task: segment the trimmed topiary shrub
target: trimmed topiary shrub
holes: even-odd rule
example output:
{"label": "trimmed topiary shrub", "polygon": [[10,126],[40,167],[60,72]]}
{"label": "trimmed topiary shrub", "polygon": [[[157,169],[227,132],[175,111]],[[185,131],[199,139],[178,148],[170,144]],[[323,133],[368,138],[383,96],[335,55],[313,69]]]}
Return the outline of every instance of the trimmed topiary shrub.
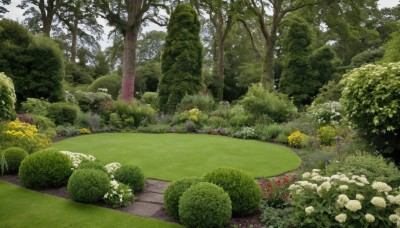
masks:
{"label": "trimmed topiary shrub", "polygon": [[67,103],[63,103],[62,102],[58,103],[55,103],[50,106],[48,110],[48,117],[52,119],[53,120],[55,124],[59,125],[70,124],[74,124],[78,116],[78,107],[75,106]]}
{"label": "trimmed topiary shrub", "polygon": [[228,194],[220,187],[214,184],[208,183],[199,183],[194,185],[184,192],[179,202],[179,216],[182,223],[187,227],[202,227],[206,228],[213,227],[224,227],[228,222],[232,214],[232,208],[231,201]]}
{"label": "trimmed topiary shrub", "polygon": [[168,186],[164,193],[164,206],[166,209],[168,214],[172,217],[179,219],[179,201],[183,193],[192,186],[202,181],[202,179],[198,177],[190,177],[188,178],[183,178],[176,181],[175,181]]}
{"label": "trimmed topiary shrub", "polygon": [[107,170],[102,163],[95,161],[90,161],[88,162],[84,162],[80,164],[79,165],[77,169],[77,170],[84,169],[90,169],[99,170],[107,174]]}
{"label": "trimmed topiary shrub", "polygon": [[145,180],[144,175],[142,171],[138,166],[134,165],[124,165],[119,168],[119,170],[118,168],[114,174],[114,178],[118,181],[131,187],[132,189],[135,193],[140,191],[144,189],[145,184]]}
{"label": "trimmed topiary shrub", "polygon": [[72,172],[71,168],[72,164],[68,157],[62,154],[57,151],[51,150],[45,150],[40,152],[35,153],[28,156],[22,161],[19,170],[19,176],[22,184],[28,188],[37,189],[45,188],[50,187],[55,187],[64,186],[67,182]]}
{"label": "trimmed topiary shrub", "polygon": [[81,169],[75,171],[71,176],[68,181],[67,190],[70,195],[71,199],[79,202],[90,203],[96,202],[102,199],[109,189],[110,187],[110,180],[107,174],[99,170],[91,169]]}
{"label": "trimmed topiary shrub", "polygon": [[243,216],[248,215],[255,211],[258,208],[261,201],[261,190],[254,178],[248,174],[243,171],[233,168],[223,167],[221,168],[217,168],[206,174],[203,179],[208,182],[215,184],[223,188],[229,195],[232,201],[232,211],[233,215],[239,216]]}
{"label": "trimmed topiary shrub", "polygon": [[101,89],[107,89],[107,93],[111,95],[114,100],[118,97],[119,92],[121,88],[121,77],[117,75],[106,75],[108,76],[103,76],[98,78],[88,87],[88,91],[91,92],[98,92],[100,88]]}
{"label": "trimmed topiary shrub", "polygon": [[27,156],[28,156],[28,154],[24,149],[17,147],[10,147],[1,152],[0,154],[4,154],[4,156],[7,162],[8,168],[8,172],[11,173],[17,172],[23,159]]}

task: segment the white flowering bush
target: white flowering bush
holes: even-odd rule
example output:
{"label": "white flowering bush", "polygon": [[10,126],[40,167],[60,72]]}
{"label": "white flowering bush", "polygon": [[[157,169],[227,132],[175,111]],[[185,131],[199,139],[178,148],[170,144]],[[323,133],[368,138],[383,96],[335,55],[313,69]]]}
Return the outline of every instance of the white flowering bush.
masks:
{"label": "white flowering bush", "polygon": [[121,166],[121,164],[117,162],[113,162],[113,163],[106,164],[105,167],[107,171],[107,172],[112,179],[114,179],[114,176],[113,176],[116,170],[120,168]]}
{"label": "white flowering bush", "polygon": [[291,194],[291,204],[294,208],[294,216],[298,226],[305,226],[328,227],[336,226],[349,227],[393,227],[400,226],[400,192],[399,188],[394,188],[383,182],[376,182],[370,183],[366,176],[351,175],[347,175],[339,173],[331,176],[323,176],[319,169],[315,169],[311,172],[307,172],[302,175],[302,179],[289,186]]}
{"label": "white flowering bush", "polygon": [[232,136],[236,138],[249,139],[254,138],[256,137],[255,133],[255,129],[250,127],[242,127],[239,131],[235,132]]}
{"label": "white flowering bush", "polygon": [[110,183],[110,188],[104,196],[104,201],[108,204],[113,206],[114,207],[118,207],[127,206],[131,204],[134,200],[135,198],[130,187],[115,180],[111,180]]}
{"label": "white flowering bush", "polygon": [[61,151],[59,152],[65,155],[71,160],[72,164],[72,170],[76,170],[82,162],[84,162],[95,161],[96,159],[94,156],[86,154],[73,152],[67,151]]}
{"label": "white flowering bush", "polygon": [[344,115],[344,108],[343,108],[341,103],[336,101],[328,101],[328,102],[321,104],[316,105],[311,107],[311,111],[310,109],[308,116],[309,115],[317,120],[317,122],[321,125],[334,125],[340,123],[341,120]]}

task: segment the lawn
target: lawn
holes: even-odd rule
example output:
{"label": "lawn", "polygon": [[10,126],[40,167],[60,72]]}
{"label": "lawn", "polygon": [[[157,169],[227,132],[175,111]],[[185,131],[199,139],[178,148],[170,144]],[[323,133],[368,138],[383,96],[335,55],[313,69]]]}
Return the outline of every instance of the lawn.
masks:
{"label": "lawn", "polygon": [[151,134],[129,133],[108,133],[102,134],[85,135],[64,140],[52,145],[58,149],[91,154],[103,162],[119,162],[125,164],[135,164],[142,168],[146,177],[163,180],[175,180],[183,177],[192,176],[200,176],[214,168],[224,166],[229,167],[233,167],[247,171],[254,177],[258,177],[275,176],[296,169],[301,163],[300,158],[289,148],[275,144],[271,144],[254,140],[244,140],[221,136],[198,134]]}
{"label": "lawn", "polygon": [[0,181],[0,227],[11,227],[15,228],[20,227],[97,227],[153,227],[157,228],[170,227],[181,227],[179,225],[136,216],[112,210],[91,205],[83,204],[60,198],[40,193],[12,185],[6,182]]}

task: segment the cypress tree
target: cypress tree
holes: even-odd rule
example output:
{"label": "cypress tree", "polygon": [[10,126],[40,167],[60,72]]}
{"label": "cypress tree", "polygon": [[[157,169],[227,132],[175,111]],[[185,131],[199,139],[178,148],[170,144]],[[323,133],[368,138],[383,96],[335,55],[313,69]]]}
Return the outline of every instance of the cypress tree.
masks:
{"label": "cypress tree", "polygon": [[172,14],[167,29],[167,35],[162,54],[162,76],[158,87],[159,103],[159,107],[161,111],[170,113],[175,111],[176,106],[186,94],[190,95],[198,93],[203,85],[202,70],[202,45],[200,39],[200,23],[196,11],[188,4],[177,5],[175,10]]}
{"label": "cypress tree", "polygon": [[291,24],[286,38],[284,41],[284,50],[286,58],[280,82],[280,88],[282,92],[292,97],[295,104],[299,106],[312,103],[311,102],[312,97],[321,85],[319,81],[315,79],[316,75],[311,68],[309,58],[311,54],[310,46],[311,42],[310,29],[308,25],[304,22],[297,20]]}

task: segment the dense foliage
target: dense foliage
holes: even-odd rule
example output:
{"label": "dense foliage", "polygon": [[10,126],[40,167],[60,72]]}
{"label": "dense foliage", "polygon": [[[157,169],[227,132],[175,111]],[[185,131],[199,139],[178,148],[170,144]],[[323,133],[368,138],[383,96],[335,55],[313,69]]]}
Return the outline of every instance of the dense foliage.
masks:
{"label": "dense foliage", "polygon": [[355,69],[344,75],[341,83],[343,86],[342,99],[342,103],[348,114],[349,119],[353,122],[359,131],[366,136],[382,150],[385,152],[396,152],[390,155],[394,157],[400,152],[400,142],[398,138],[400,126],[400,115],[397,114],[400,112],[400,79],[399,75],[400,69],[400,62],[380,65],[373,65],[371,64]]}
{"label": "dense foliage", "polygon": [[229,220],[232,214],[232,209],[230,197],[222,188],[210,183],[199,183],[194,185],[184,192],[179,201],[179,214],[180,220],[186,227],[202,227],[206,228],[211,227],[225,227]]}
{"label": "dense foliage", "polygon": [[66,185],[67,182],[72,172],[71,170],[72,164],[68,157],[62,154],[57,151],[49,150],[46,150],[29,155],[25,158],[20,165],[19,174],[20,179],[23,185],[29,188],[36,189],[46,188],[51,187],[58,187]]}
{"label": "dense foliage", "polygon": [[180,179],[171,183],[167,188],[164,193],[164,206],[170,216],[179,219],[179,201],[183,193],[187,191],[190,187],[202,181],[202,179],[197,177],[189,177],[191,178],[186,178]]}
{"label": "dense foliage", "polygon": [[162,54],[162,76],[158,87],[159,99],[159,107],[162,112],[171,112],[175,111],[176,106],[186,94],[192,95],[200,91],[203,84],[202,71],[202,45],[200,39],[200,23],[196,12],[189,4],[181,4],[176,7],[170,18],[168,26],[168,32]]}
{"label": "dense foliage", "polygon": [[110,187],[110,180],[107,174],[99,170],[89,169],[82,169],[80,170],[76,170],[71,176],[68,181],[67,189],[70,196],[73,200],[80,202],[84,202],[89,203],[96,202],[102,199],[107,192]]}
{"label": "dense foliage", "polygon": [[102,89],[106,89],[106,91],[105,92],[111,95],[113,99],[117,99],[121,86],[121,78],[117,75],[107,75],[98,78],[88,87],[88,91],[93,92],[98,92]]}
{"label": "dense foliage", "polygon": [[7,162],[8,169],[6,170],[10,173],[13,173],[18,172],[20,165],[22,161],[28,154],[24,149],[17,147],[10,147],[0,152],[1,155],[4,155],[4,157]]}
{"label": "dense foliage", "polygon": [[145,186],[145,178],[143,172],[138,166],[134,165],[124,165],[119,168],[119,170],[118,168],[114,174],[114,178],[118,181],[131,187],[131,188],[135,193],[143,190]]}
{"label": "dense foliage", "polygon": [[48,117],[52,119],[57,125],[69,124],[73,125],[75,122],[77,118],[79,109],[75,106],[69,103],[65,103],[59,102],[61,103],[54,103],[49,107],[48,112]]}
{"label": "dense foliage", "polygon": [[261,199],[261,191],[256,181],[248,174],[243,171],[237,169],[231,168],[217,168],[205,174],[204,179],[206,181],[217,185],[221,187],[228,193],[230,198],[232,202],[232,214],[238,216],[243,216],[248,215],[255,211],[259,206]]}
{"label": "dense foliage", "polygon": [[16,96],[15,94],[14,85],[11,79],[4,74],[4,73],[0,72],[0,121],[3,120],[14,120],[16,116],[15,111]]}

